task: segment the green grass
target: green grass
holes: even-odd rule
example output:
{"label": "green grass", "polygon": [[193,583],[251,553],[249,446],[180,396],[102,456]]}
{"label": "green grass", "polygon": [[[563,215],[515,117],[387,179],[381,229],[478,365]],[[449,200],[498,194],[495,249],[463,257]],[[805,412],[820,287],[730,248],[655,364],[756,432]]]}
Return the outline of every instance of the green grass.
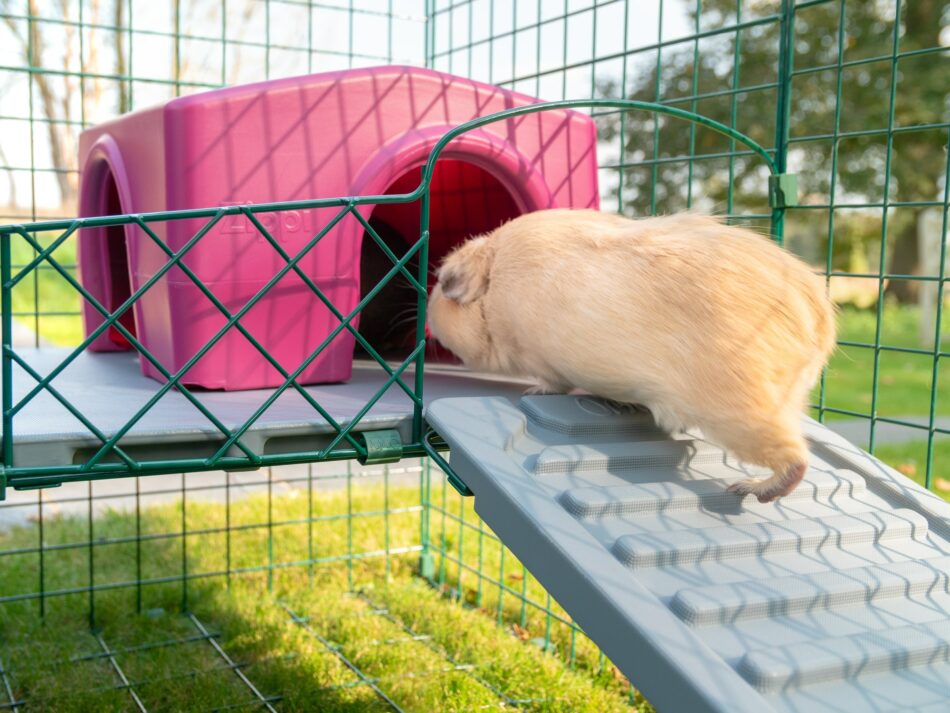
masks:
{"label": "green grass", "polygon": [[[78,292],[53,267],[49,262],[45,261],[27,275],[14,287],[11,301],[14,313],[18,315],[15,319],[48,342],[60,346],[79,344],[82,338],[82,323],[80,315],[81,300]],[[77,278],[76,236],[71,236],[58,247],[52,255],[56,262],[73,277]],[[19,236],[13,236],[11,243],[11,258],[14,276],[37,255],[32,247]],[[41,233],[36,236],[39,244],[44,247],[52,243],[59,233]]]}
{"label": "green grass", "polygon": [[[314,493],[312,533],[307,526],[309,499],[300,491],[278,497],[254,496],[232,503],[229,514],[223,505],[199,502],[144,508],[138,524],[133,513],[109,511],[89,523],[86,517],[45,517],[44,528],[45,623],[39,619],[37,599],[0,604],[0,658],[17,698],[29,700],[27,711],[131,710],[132,699],[89,626],[90,595],[86,592],[58,596],[50,593],[88,587],[91,561],[96,587],[116,587],[94,593],[95,625],[135,692],[150,710],[196,711],[251,702],[253,695],[183,612],[183,583],[175,580],[183,568],[181,528],[206,531],[186,537],[187,572],[192,575],[226,571],[229,543],[232,571],[273,563],[276,568],[193,579],[187,583],[187,606],[264,696],[280,696],[273,706],[286,711],[382,711],[390,708],[343,663],[342,654],[406,711],[467,711],[506,706],[532,711],[652,711],[619,673],[566,618],[508,551],[503,557],[494,536],[479,525],[469,501],[435,488],[432,536],[437,543],[435,576],[429,581],[416,576],[419,552],[359,558],[348,553],[383,553],[419,543],[419,492],[417,488],[354,487],[351,506],[344,491]],[[38,555],[29,549],[37,547],[38,530],[34,524],[0,532],[0,596],[31,595],[39,590]],[[155,581],[136,588],[137,525],[145,538],[141,543],[142,579]],[[467,571],[460,582],[458,565],[441,553],[480,568],[481,577]],[[323,564],[280,567],[310,558]],[[295,622],[284,607],[305,619],[308,629]],[[346,515],[349,506],[356,515],[348,532]],[[221,531],[230,517],[231,536]],[[7,701],[0,681],[0,707]]]}
{"label": "green grass", "polygon": [[[926,485],[925,480],[927,457],[927,441],[912,441],[904,443],[879,445],[875,449],[876,456],[919,484]],[[939,437],[934,443],[933,454],[933,480],[931,490],[950,502],[950,441],[939,439],[947,437]]]}
{"label": "green grass", "polygon": [[[887,417],[923,416],[929,414],[934,361],[932,356],[882,350],[879,359],[877,415]],[[830,360],[826,377],[825,406],[861,414],[871,414],[874,376],[874,348],[840,345]],[[918,349],[922,348],[918,335],[920,314],[916,307],[888,304],[883,311],[881,345]],[[876,311],[843,308],[838,315],[839,341],[873,345],[875,341]],[[950,378],[945,361],[941,360],[936,397],[936,414],[950,415]],[[950,310],[944,310],[942,331],[942,350],[950,350]],[[846,415],[827,412],[827,419],[846,418]],[[812,404],[818,404],[819,392],[817,387],[812,395]]]}

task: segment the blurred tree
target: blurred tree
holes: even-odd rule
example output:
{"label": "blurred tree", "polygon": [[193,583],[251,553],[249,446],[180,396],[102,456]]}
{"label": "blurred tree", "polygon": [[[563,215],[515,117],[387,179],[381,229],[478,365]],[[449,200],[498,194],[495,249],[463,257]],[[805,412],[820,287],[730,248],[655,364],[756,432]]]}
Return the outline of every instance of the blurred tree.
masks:
{"label": "blurred tree", "polygon": [[[836,97],[840,3],[834,2],[796,10],[793,68],[817,70],[796,75],[791,85],[789,170],[798,174],[803,203],[828,204],[831,190],[832,144],[836,107],[840,108],[839,132],[887,128],[890,105],[892,48],[895,0],[846,1],[842,40],[844,62],[873,58],[877,60],[843,68],[841,97]],[[774,146],[779,42],[778,22],[700,39],[697,49],[692,41],[661,48],[658,73],[654,54],[651,65],[628,66],[627,97],[645,101],[669,101],[737,128],[765,146]],[[737,157],[732,166],[734,191],[729,195],[730,161],[725,156],[689,162],[663,160],[691,154],[724,154],[737,147],[715,132],[640,112],[629,112],[624,119],[625,164],[622,173],[624,206],[638,214],[683,209],[689,196],[695,205],[738,212],[764,212],[766,175],[760,161],[750,157]],[[891,201],[931,201],[942,197],[942,181],[947,169],[946,129],[895,134],[891,163],[890,196]],[[947,121],[950,54],[945,52],[903,58],[897,63],[894,125],[903,127]],[[881,203],[883,196],[888,137],[881,133],[839,140],[835,203]],[[950,21],[949,0],[914,0],[904,3],[900,21],[900,53],[941,46],[941,31]],[[889,272],[912,273],[917,267],[916,208],[892,210],[888,227]],[[849,212],[866,230],[847,229],[848,215],[836,218],[835,267],[850,269],[855,251],[863,253],[881,235],[869,235],[868,213]],[[736,0],[703,0],[701,16],[691,18],[703,30],[735,24]],[[799,230],[820,237],[826,233],[826,211],[810,210],[793,214]],[[618,140],[620,114],[601,119],[601,139]],[[913,298],[916,282],[891,281],[888,290],[902,300]],[[600,93],[608,97],[622,94],[614,80],[600,82]],[[815,256],[824,254],[824,244],[811,248]],[[728,90],[742,88],[734,103]],[[747,11],[757,4],[746,0]]]}
{"label": "blurred tree", "polygon": [[[75,168],[76,133],[69,123],[70,115],[81,85],[76,76],[65,75],[57,82],[54,75],[33,71],[31,78],[39,100],[39,108],[44,118],[51,157],[63,204],[72,206],[78,182],[76,174],[70,170]],[[73,25],[64,25],[65,42],[59,47],[52,48],[41,28],[43,23],[35,20],[41,16],[38,0],[26,0],[25,4],[8,0],[0,0],[0,10],[4,23],[14,38],[26,67],[41,68],[50,66],[50,54],[61,51],[61,57],[56,64],[66,69],[74,67],[78,49],[76,39],[77,28]],[[99,21],[100,0],[90,0],[90,23],[95,24]],[[66,15],[69,8],[69,0],[56,0],[56,10]]]}
{"label": "blurred tree", "polygon": [[[22,67],[29,72],[30,86],[36,98],[36,117],[43,120],[44,135],[34,137],[34,147],[48,147],[50,161],[54,169],[63,212],[73,214],[78,186],[77,160],[78,142],[83,106],[87,117],[125,113],[133,109],[130,80],[108,81],[115,77],[127,77],[132,50],[129,44],[129,0],[0,0],[0,29],[6,29],[0,40],[11,40],[21,58]],[[167,77],[171,80],[190,78],[193,71],[200,70],[203,57],[195,57],[192,65],[183,37],[197,28],[220,27],[220,16],[223,6],[218,0],[170,0],[176,33]],[[229,36],[239,42],[253,29],[255,13],[262,11],[261,4],[253,0],[234,1],[230,7],[238,9]],[[9,181],[8,204],[17,205],[16,183],[6,155],[0,151],[0,167],[5,168]],[[227,83],[234,83],[241,72],[241,56],[239,52],[228,68]],[[80,56],[79,32],[84,32],[84,50]],[[84,27],[79,25],[81,4]],[[18,69],[8,74],[15,80]]]}

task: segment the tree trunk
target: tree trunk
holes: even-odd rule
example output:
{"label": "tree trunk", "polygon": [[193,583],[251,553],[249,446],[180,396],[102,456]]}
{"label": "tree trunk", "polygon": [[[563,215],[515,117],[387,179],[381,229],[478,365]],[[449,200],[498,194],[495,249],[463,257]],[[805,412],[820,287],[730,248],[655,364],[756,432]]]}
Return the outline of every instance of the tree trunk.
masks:
{"label": "tree trunk", "polygon": [[[917,222],[921,213],[917,211],[914,215],[914,219],[910,221],[894,235],[890,235],[889,242],[893,240],[888,269],[889,274],[919,274],[919,263],[920,259],[917,235]],[[884,294],[891,296],[901,303],[916,303],[918,298],[920,283],[914,280],[889,280]]]}
{"label": "tree trunk", "polygon": [[[115,0],[114,17],[114,24],[116,28],[114,38],[117,75],[123,76],[127,75],[127,66],[125,58],[124,45],[125,32],[124,27],[125,20],[124,15],[125,4],[124,0]],[[129,112],[131,108],[130,101],[130,82],[121,79],[118,83],[118,113],[123,114]]]}

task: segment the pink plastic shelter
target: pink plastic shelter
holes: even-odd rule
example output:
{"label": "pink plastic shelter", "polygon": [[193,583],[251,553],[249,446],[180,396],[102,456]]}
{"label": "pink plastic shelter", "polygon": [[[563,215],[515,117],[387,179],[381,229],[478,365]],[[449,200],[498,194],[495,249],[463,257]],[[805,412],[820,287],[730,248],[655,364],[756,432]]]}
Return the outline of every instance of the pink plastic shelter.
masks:
{"label": "pink plastic shelter", "polygon": [[[82,216],[184,209],[237,204],[407,192],[418,186],[421,167],[438,138],[463,121],[537,100],[489,85],[420,68],[391,66],[289,78],[196,94],[128,115],[85,131],[80,139],[80,212]],[[498,122],[460,136],[444,150],[432,183],[430,260],[433,265],[456,243],[525,212],[551,207],[597,207],[596,127],[588,116],[572,111],[547,111]],[[123,321],[171,373],[180,369],[227,321],[181,269],[175,266],[138,301]],[[236,312],[286,263],[243,216],[225,218],[198,241],[182,260],[232,312]],[[287,371],[295,369],[340,322],[296,274],[289,272],[240,321]],[[112,310],[167,262],[167,257],[139,227],[85,229],[79,237],[79,264],[83,285]],[[338,223],[298,264],[345,315],[359,302],[362,227],[352,214]],[[182,383],[216,389],[245,389],[280,385],[284,377],[233,327],[185,373]],[[259,220],[292,256],[340,211],[329,208],[262,214]],[[342,381],[350,377],[355,339],[343,330],[298,378],[303,384]],[[408,205],[362,206],[363,217],[381,220],[413,245],[419,234],[419,203]],[[172,251],[179,251],[206,221],[178,220],[149,224]],[[91,348],[98,350],[128,349],[128,343],[114,327],[98,336]],[[103,322],[88,303],[83,309],[87,334]],[[162,375],[142,357],[142,372],[160,380]]]}

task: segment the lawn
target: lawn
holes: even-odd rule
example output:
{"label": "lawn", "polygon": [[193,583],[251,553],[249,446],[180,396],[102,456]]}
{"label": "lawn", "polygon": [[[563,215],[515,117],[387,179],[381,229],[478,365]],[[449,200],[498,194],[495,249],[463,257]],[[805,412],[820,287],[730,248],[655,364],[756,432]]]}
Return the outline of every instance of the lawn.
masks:
{"label": "lawn", "polygon": [[[195,502],[146,508],[138,521],[132,513],[114,511],[90,522],[84,517],[45,518],[43,586],[47,592],[86,588],[93,570],[96,635],[90,629],[88,592],[45,597],[46,621],[41,625],[35,599],[0,602],[0,667],[16,698],[29,700],[29,710],[128,710],[137,695],[148,709],[189,710],[250,705],[256,695],[239,673],[279,710],[390,710],[384,695],[404,710],[443,711],[512,707],[533,711],[598,711],[651,710],[619,673],[569,621],[543,589],[479,522],[470,505],[449,491],[433,498],[431,539],[437,548],[435,572],[428,578],[418,577],[419,490],[373,488],[356,489],[354,504],[358,516],[348,531],[344,495],[324,492],[312,501],[314,524],[308,531],[308,499],[290,494],[270,501],[257,496],[233,503],[229,512],[221,505]],[[873,404],[876,312],[844,307],[838,316],[841,345],[832,358],[825,379],[824,407],[846,412],[897,418],[929,414],[934,367],[933,355],[878,350],[877,401]],[[16,319],[54,345],[76,344],[81,338],[78,294],[47,266],[14,289]],[[37,525],[0,532],[0,600],[38,591]],[[879,341],[885,347],[919,349],[917,308],[887,304]],[[876,455],[921,483],[926,467],[926,442],[878,445]],[[934,413],[950,416],[950,378],[940,361]],[[950,438],[939,437],[934,446],[934,473],[950,469]],[[55,255],[75,275],[75,245],[71,237]],[[32,260],[32,249],[14,240],[14,264]],[[950,480],[935,476],[933,489],[950,500]],[[185,606],[180,575],[184,565],[190,575]],[[945,317],[943,350],[950,344],[950,315]],[[6,707],[4,679],[0,674],[0,709]],[[388,538],[379,519],[388,506]],[[182,519],[195,534],[180,537]],[[831,409],[825,419],[848,418]],[[275,522],[291,523],[266,527],[268,511]],[[136,588],[140,567],[147,584]],[[235,530],[224,533],[226,519]],[[94,546],[73,546],[91,539]],[[300,566],[314,557],[321,563]]]}
{"label": "lawn", "polygon": [[[46,597],[46,623],[40,622],[36,600],[0,604],[0,661],[16,700],[27,700],[26,710],[105,712],[132,709],[134,693],[148,710],[194,711],[253,705],[256,696],[238,672],[280,711],[390,711],[383,694],[405,711],[465,711],[513,706],[525,711],[652,711],[585,636],[560,620],[564,615],[514,558],[478,523],[470,504],[452,493],[436,495],[432,523],[433,538],[448,554],[480,569],[459,580],[457,564],[436,555],[436,571],[428,581],[416,575],[419,552],[397,553],[419,543],[419,488],[354,487],[352,530],[347,528],[345,493],[321,491],[311,502],[298,491],[271,499],[257,495],[233,502],[229,513],[222,504],[189,502],[184,518],[189,532],[184,556],[180,535],[183,517],[181,503],[144,508],[137,524],[134,513],[111,511],[89,522],[85,516],[45,518],[44,586],[47,593],[85,587],[94,567],[96,630],[90,632],[88,593]],[[33,593],[38,587],[37,526],[0,531],[0,597]],[[178,578],[185,560],[189,576],[226,570],[229,551],[232,574],[189,580],[186,611],[182,607],[183,588]],[[142,578],[153,584],[107,588],[137,581],[135,532],[141,532]],[[311,555],[325,564],[288,566]],[[382,553],[389,549],[393,555],[349,558],[348,553]],[[70,547],[88,540],[92,527],[94,547]],[[269,571],[250,571],[270,561],[277,567]],[[0,708],[8,702],[0,679]],[[227,517],[233,529],[229,538],[223,530]],[[312,533],[305,525],[312,506]]]}
{"label": "lawn", "polygon": [[[47,261],[43,261],[13,288],[11,301],[15,319],[49,343],[62,346],[78,344],[82,340],[81,302],[79,292]],[[76,239],[72,236],[58,246],[52,255],[58,265],[73,278],[77,278]],[[37,253],[26,241],[18,236],[11,238],[11,254],[12,272],[14,276],[35,259]],[[59,233],[39,233],[36,237],[40,246],[47,247],[56,239]]]}
{"label": "lawn", "polygon": [[[894,444],[886,444],[875,447],[875,456],[887,463],[919,484],[925,485],[925,479],[927,459],[927,442],[923,440]],[[950,502],[950,441],[936,438],[933,449],[933,473],[931,490]]]}
{"label": "lawn", "polygon": [[[836,350],[829,363],[825,381],[825,406],[849,412],[871,415],[874,377],[876,311],[844,308],[838,314],[839,341],[845,343]],[[884,349],[879,352],[877,415],[887,417],[925,416],[929,414],[934,362],[933,355],[891,351]],[[923,349],[918,336],[920,313],[916,307],[888,304],[883,313],[880,342],[884,347]],[[941,359],[937,385],[936,414],[950,416],[950,377],[945,359]],[[941,342],[943,351],[950,349],[950,311],[944,311]],[[846,414],[827,412],[827,419],[846,418]],[[812,396],[812,404],[818,404],[820,389],[816,388]],[[869,347],[853,346],[866,343]]]}
{"label": "lawn", "polygon": [[[138,520],[132,510],[110,510],[97,517],[46,515],[43,521],[45,622],[38,615],[38,523],[0,530],[0,600],[0,656],[0,709],[6,708],[5,681],[27,711],[129,711],[135,694],[148,710],[192,711],[250,706],[257,700],[248,682],[278,711],[391,711],[383,695],[405,711],[466,711],[510,706],[529,711],[652,711],[514,557],[475,516],[472,499],[461,499],[435,474],[429,520],[435,567],[429,578],[419,577],[420,496],[418,487],[354,486],[349,503],[345,491],[316,492],[312,500],[299,490],[268,499],[265,493],[236,500],[230,506],[193,500],[142,508]],[[880,448],[882,455],[919,480],[922,473],[905,470],[920,458],[919,445]],[[937,459],[950,456],[950,444],[939,443]],[[91,577],[97,588],[93,601],[85,590]],[[90,604],[94,605],[96,629],[90,630]],[[183,570],[191,577],[184,589],[179,577]]]}

